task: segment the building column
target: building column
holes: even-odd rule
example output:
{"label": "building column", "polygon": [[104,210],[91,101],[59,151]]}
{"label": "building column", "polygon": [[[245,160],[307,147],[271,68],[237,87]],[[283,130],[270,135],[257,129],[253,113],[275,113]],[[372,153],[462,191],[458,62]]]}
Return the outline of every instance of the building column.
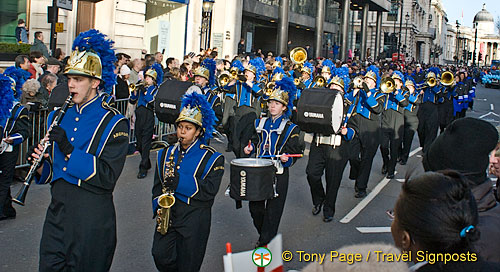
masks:
{"label": "building column", "polygon": [[361,25],[361,49],[360,47],[361,60],[366,60],[367,38],[367,32],[369,5],[369,3],[366,3],[363,8],[362,18]]}
{"label": "building column", "polygon": [[347,60],[348,52],[348,36],[349,18],[350,0],[342,0],[342,7],[341,5],[342,13],[342,33],[341,46],[340,57],[341,61],[345,61]]}
{"label": "building column", "polygon": [[284,54],[288,54],[287,44],[288,40],[288,36],[289,14],[289,0],[281,0],[280,3],[279,10],[279,14],[278,37],[278,55]]}
{"label": "building column", "polygon": [[375,47],[375,51],[373,55],[374,56],[374,60],[378,59],[380,53],[381,41],[381,35],[382,21],[383,15],[381,11],[377,11],[376,26],[376,30]]}
{"label": "building column", "polygon": [[323,34],[325,15],[325,10],[326,0],[318,0],[317,6],[316,27],[315,35],[316,35],[314,50],[315,54],[314,53],[314,57],[321,57],[322,49],[322,44]]}

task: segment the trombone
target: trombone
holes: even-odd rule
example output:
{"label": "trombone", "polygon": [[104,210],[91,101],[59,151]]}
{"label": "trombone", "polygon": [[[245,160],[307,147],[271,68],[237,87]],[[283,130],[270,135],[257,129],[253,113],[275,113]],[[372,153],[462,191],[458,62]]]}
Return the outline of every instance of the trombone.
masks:
{"label": "trombone", "polygon": [[393,93],[396,87],[394,79],[390,77],[385,77],[381,79],[380,88],[381,92],[385,94]]}

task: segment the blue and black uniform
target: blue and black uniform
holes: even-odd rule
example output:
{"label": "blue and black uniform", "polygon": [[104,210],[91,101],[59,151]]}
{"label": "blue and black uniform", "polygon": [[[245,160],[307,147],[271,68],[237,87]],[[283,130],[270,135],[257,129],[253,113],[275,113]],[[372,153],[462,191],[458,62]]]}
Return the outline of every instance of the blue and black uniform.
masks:
{"label": "blue and black uniform", "polygon": [[416,90],[411,94],[409,93],[408,99],[409,103],[404,109],[404,130],[400,158],[401,164],[406,164],[408,159],[411,147],[415,133],[417,130],[419,121],[417,115],[418,109],[421,102],[421,94]]}
{"label": "blue and black uniform", "polygon": [[453,98],[455,95],[454,91],[456,86],[442,86],[438,100],[438,113],[440,133],[443,133],[445,129],[453,120],[454,113],[453,110]]}
{"label": "blue and black uniform", "polygon": [[158,198],[163,192],[163,185],[166,179],[165,172],[170,162],[175,174],[174,196],[176,202],[170,209],[170,225],[165,236],[156,230],[154,234],[152,252],[156,266],[159,271],[199,271],[203,261],[210,231],[211,223],[211,210],[224,173],[224,157],[209,146],[202,144],[199,138],[186,149],[176,144],[163,149],[158,152],[154,183],[152,191],[153,203],[153,211],[155,215],[158,208]]}
{"label": "blue and black uniform", "polygon": [[137,92],[137,94],[132,93],[130,97],[131,103],[137,103],[137,107],[135,112],[136,116],[134,132],[136,137],[136,149],[141,153],[141,161],[139,167],[139,175],[146,175],[148,170],[152,167],[150,159],[150,152],[154,130],[155,121],[153,103],[154,105],[154,99],[157,92],[157,86],[153,85],[147,87],[141,86]]}
{"label": "blue and black uniform", "polygon": [[[438,101],[438,96],[441,91],[439,84],[437,84],[433,87],[427,87],[425,85],[416,83],[423,88],[424,93],[422,97],[422,103],[419,108],[417,115],[419,122],[418,128],[417,130],[421,147],[422,147],[424,153],[426,153],[428,149],[437,136],[439,126],[438,111],[437,105]],[[417,90],[420,88],[417,86]]]}
{"label": "blue and black uniform", "polygon": [[[282,115],[274,119],[265,117],[260,119],[256,119],[253,127],[252,144],[257,158],[267,157],[275,155],[288,154],[302,154],[303,148],[299,140],[299,127],[291,122],[288,118]],[[249,206],[254,225],[260,236],[258,242],[258,246],[263,246],[267,244],[276,236],[283,211],[288,190],[289,174],[289,169],[295,162],[297,158],[290,158],[286,163],[282,163],[277,157],[275,162],[282,171],[278,171],[276,175],[276,192],[278,196],[271,199],[260,201],[250,201]]]}
{"label": "blue and black uniform", "polygon": [[[42,234],[40,249],[40,271],[108,271],[111,266],[116,243],[116,216],[113,201],[113,191],[123,168],[127,153],[129,124],[127,119],[105,102],[103,96],[96,96],[81,106],[75,105],[69,108],[59,126],[65,131],[67,140],[74,148],[69,157],[64,154],[55,142],[49,148],[49,158],[44,160],[41,175],[37,175],[35,181],[39,184],[51,184],[51,202],[48,208]],[[50,112],[48,119],[49,127],[58,111]]]}
{"label": "blue and black uniform", "polygon": [[15,167],[18,157],[21,143],[25,141],[30,134],[31,129],[28,114],[28,110],[18,102],[14,102],[10,111],[10,117],[3,120],[0,119],[0,140],[7,138],[13,139],[13,142],[6,148],[4,152],[0,154],[0,219],[13,218],[16,216],[16,212],[12,205],[10,187],[13,180]]}

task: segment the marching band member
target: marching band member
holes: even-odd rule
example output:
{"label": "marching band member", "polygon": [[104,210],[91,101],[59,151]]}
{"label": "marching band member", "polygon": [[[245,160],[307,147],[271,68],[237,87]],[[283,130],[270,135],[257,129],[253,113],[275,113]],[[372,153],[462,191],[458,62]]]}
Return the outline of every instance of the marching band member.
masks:
{"label": "marching band member", "polygon": [[30,73],[19,68],[9,67],[4,74],[0,74],[0,221],[8,219],[14,219],[16,216],[16,211],[12,205],[10,187],[13,180],[15,167],[18,157],[20,148],[20,144],[26,140],[30,134],[30,123],[28,115],[28,110],[17,101],[14,97],[20,97],[23,83],[30,77]]}
{"label": "marching band member", "polygon": [[148,171],[151,167],[150,152],[154,130],[155,121],[154,114],[154,99],[158,89],[157,82],[161,83],[163,80],[163,73],[159,64],[154,63],[145,73],[144,85],[139,86],[130,96],[131,103],[137,103],[137,107],[135,113],[136,114],[135,129],[134,129],[137,141],[137,149],[141,155],[141,159],[137,176],[138,179],[142,179],[146,177]]}
{"label": "marching band member", "polygon": [[[301,70],[301,80],[304,85],[303,89],[307,89],[312,87],[311,86],[313,83],[312,76],[311,78],[312,72],[312,67],[311,67],[304,65]],[[298,98],[300,98],[300,90],[299,93]]]}
{"label": "marching band member", "polygon": [[464,74],[465,73],[461,72],[457,74],[456,79],[456,83],[454,93],[455,95],[453,101],[454,109],[454,113],[455,119],[461,118],[465,117],[466,110],[465,111],[464,108],[466,109],[465,105],[465,98],[464,98],[467,93],[467,87],[463,79],[464,79]]}
{"label": "marching band member", "polygon": [[441,86],[442,85],[438,101],[438,113],[440,133],[443,133],[445,129],[453,120],[453,100],[452,102],[454,96],[455,82],[448,84],[450,85],[445,85],[446,83],[441,82]]}
{"label": "marching band member", "polygon": [[359,129],[358,136],[352,144],[354,147],[352,152],[359,154],[360,158],[356,160],[351,160],[351,176],[356,178],[355,189],[356,193],[355,198],[362,198],[366,196],[366,190],[374,157],[380,143],[380,122],[379,115],[383,110],[385,96],[378,91],[379,73],[379,69],[374,65],[370,65],[364,78],[364,83],[362,89],[355,85],[355,89],[360,89],[356,94],[354,91],[348,93],[349,100],[355,104],[357,100],[356,112],[357,114],[351,117]]}
{"label": "marching band member", "polygon": [[[224,157],[209,146],[205,145],[206,141],[212,137],[215,123],[215,115],[204,96],[197,93],[192,93],[184,96],[182,103],[182,110],[176,121],[178,143],[163,149],[158,152],[154,183],[152,191],[153,201],[153,211],[157,217],[157,227],[154,235],[152,252],[156,266],[159,271],[199,271],[203,261],[211,227],[211,208],[219,188],[224,171]],[[162,202],[163,198],[171,200],[167,209]]]}
{"label": "marching band member", "polygon": [[[217,122],[220,123],[223,117],[222,105],[220,97],[216,93],[217,86],[215,84],[215,78],[213,74],[211,74],[210,70],[202,66],[196,69],[194,75],[194,80],[195,84],[199,86],[205,96],[211,107],[214,111],[217,118]],[[210,84],[210,80],[214,82],[214,84]]]}
{"label": "marching band member", "polygon": [[417,130],[421,147],[422,147],[424,153],[427,152],[430,145],[434,140],[437,136],[439,125],[437,106],[438,95],[440,91],[440,87],[437,82],[437,78],[440,74],[439,69],[432,67],[426,75],[426,79],[429,80],[433,78],[436,80],[436,86],[430,87],[427,83],[421,84],[417,88],[423,88],[421,92],[423,95],[423,99],[418,111],[417,114],[419,121],[418,129]]}
{"label": "marching band member", "polygon": [[[40,254],[39,271],[108,271],[111,266],[116,244],[116,219],[113,198],[113,191],[126,159],[129,127],[127,119],[106,103],[107,95],[98,95],[98,89],[101,85],[105,93],[110,93],[116,82],[113,63],[116,59],[112,47],[113,42],[95,29],[80,34],[73,43],[73,52],[64,71],[68,78],[68,86],[74,105],[70,107],[59,125],[50,129],[46,138],[53,143],[46,154],[40,154],[43,147],[39,144],[30,155],[34,158],[44,157],[35,180],[39,184],[51,183],[51,202],[46,215],[40,246]],[[50,113],[48,117],[49,128],[59,110]]]}
{"label": "marching band member", "polygon": [[236,101],[235,112],[232,128],[232,148],[237,158],[243,157],[244,155],[243,149],[246,145],[249,139],[244,135],[249,135],[248,131],[252,129],[251,125],[257,117],[256,110],[254,106],[254,97],[260,96],[263,94],[260,86],[256,80],[256,67],[249,65],[243,69],[246,81],[239,80],[235,78],[223,88],[230,93],[234,93]]}
{"label": "marching band member", "polygon": [[403,135],[404,123],[404,107],[408,106],[408,93],[403,90],[403,83],[404,77],[402,73],[398,71],[394,71],[392,78],[396,84],[394,91],[385,95],[385,99],[384,110],[381,115],[382,133],[380,148],[383,160],[382,174],[387,174],[387,178],[392,179],[394,175],[399,149]]}
{"label": "marching band member", "polygon": [[417,131],[419,121],[417,117],[418,107],[421,102],[421,96],[420,92],[416,91],[416,84],[413,78],[408,76],[405,83],[405,86],[408,91],[408,99],[409,103],[404,109],[404,129],[400,159],[400,164],[405,165],[408,159],[411,147],[412,142],[416,131]]}
{"label": "marching band member", "polygon": [[[343,98],[344,104],[344,120],[341,130],[336,134],[328,135],[314,134],[310,149],[309,158],[306,170],[307,178],[309,184],[313,202],[313,215],[317,215],[321,210],[323,204],[323,222],[331,222],[335,213],[335,205],[343,174],[345,168],[351,152],[349,143],[355,135],[357,129],[350,119],[353,116],[356,104],[352,103],[346,98]],[[341,77],[337,76],[332,77],[331,83],[328,87],[333,90],[339,91],[344,97],[344,89],[348,89],[349,83],[348,68],[339,68],[345,70],[345,74]],[[323,172],[325,172],[326,186],[326,192],[323,186],[322,181]]]}
{"label": "marching band member", "polygon": [[[257,158],[290,154],[302,154],[303,148],[299,140],[299,127],[291,122],[289,119],[293,105],[293,99],[295,95],[296,89],[292,79],[288,77],[285,77],[276,83],[276,85],[268,99],[268,109],[270,117],[266,117],[256,120],[252,137],[252,144],[248,145],[244,148],[244,154],[249,155],[254,151]],[[288,188],[289,176],[289,169],[297,158],[290,158],[286,156],[281,156],[275,161],[278,171],[276,177],[276,192],[278,196],[269,200],[257,201],[250,201],[249,207],[253,222],[260,236],[256,246],[257,247],[263,246],[267,244],[276,236],[284,207]]]}

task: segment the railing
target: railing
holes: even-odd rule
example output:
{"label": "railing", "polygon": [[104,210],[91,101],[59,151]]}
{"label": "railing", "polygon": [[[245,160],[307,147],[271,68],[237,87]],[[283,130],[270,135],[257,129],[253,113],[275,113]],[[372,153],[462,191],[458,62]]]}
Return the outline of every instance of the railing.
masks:
{"label": "railing", "polygon": [[[31,125],[31,134],[26,141],[21,144],[18,160],[16,168],[26,167],[30,165],[27,159],[26,153],[29,147],[39,143],[41,139],[45,136],[47,129],[47,118],[49,113],[48,109],[42,109],[35,111],[31,111],[29,114],[29,118]],[[167,135],[175,132],[175,125],[161,122],[155,117],[155,128],[153,138],[153,142],[162,142],[166,141]],[[131,121],[131,117],[133,116],[134,107],[130,107],[127,99],[122,99],[116,101],[113,107],[117,109],[121,114],[125,116]],[[129,134],[129,144],[135,144],[136,139],[133,127],[133,123],[131,123]]]}

